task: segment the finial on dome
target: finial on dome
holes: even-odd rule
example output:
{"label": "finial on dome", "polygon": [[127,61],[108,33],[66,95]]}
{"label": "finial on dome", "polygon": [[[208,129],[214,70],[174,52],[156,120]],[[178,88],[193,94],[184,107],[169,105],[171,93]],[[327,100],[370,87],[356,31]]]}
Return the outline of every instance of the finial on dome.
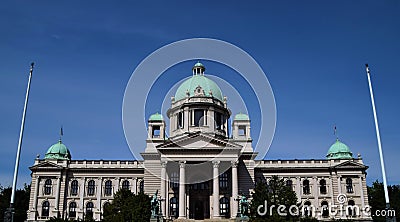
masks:
{"label": "finial on dome", "polygon": [[204,75],[205,67],[202,63],[201,64],[199,60],[193,67],[192,69],[193,75]]}
{"label": "finial on dome", "polygon": [[62,140],[63,132],[63,127],[61,124],[60,131],[60,136],[59,141],[61,144]]}

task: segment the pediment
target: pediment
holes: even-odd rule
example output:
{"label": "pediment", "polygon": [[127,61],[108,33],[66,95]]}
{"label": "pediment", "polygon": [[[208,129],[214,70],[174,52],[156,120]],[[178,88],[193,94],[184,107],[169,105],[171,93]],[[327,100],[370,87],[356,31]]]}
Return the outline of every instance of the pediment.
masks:
{"label": "pediment", "polygon": [[334,166],[331,167],[334,168],[341,169],[348,168],[360,168],[364,169],[369,168],[366,165],[359,163],[352,161],[354,160],[351,160],[344,162]]}
{"label": "pediment", "polygon": [[198,133],[184,134],[175,138],[172,138],[168,141],[162,144],[157,146],[157,148],[193,148],[205,148],[222,149],[228,147],[237,148],[241,148],[241,146],[237,144],[221,138],[211,135],[204,134],[200,132]]}
{"label": "pediment", "polygon": [[30,167],[31,170],[36,169],[62,169],[63,167],[55,163],[47,161],[42,161],[44,162],[40,162],[40,163]]}

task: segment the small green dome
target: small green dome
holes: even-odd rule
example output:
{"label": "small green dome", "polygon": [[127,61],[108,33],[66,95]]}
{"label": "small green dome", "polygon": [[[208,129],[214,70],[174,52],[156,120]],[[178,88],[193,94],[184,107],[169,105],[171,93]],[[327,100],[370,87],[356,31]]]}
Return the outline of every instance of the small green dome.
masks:
{"label": "small green dome", "polygon": [[67,147],[63,144],[61,140],[59,140],[58,143],[52,145],[47,151],[45,155],[45,159],[52,159],[65,160],[69,160],[71,159],[71,155]]}
{"label": "small green dome", "polygon": [[205,68],[205,67],[202,63],[198,62],[193,66],[193,69],[197,67],[200,67]]}
{"label": "small green dome", "polygon": [[[215,82],[208,78],[203,75],[193,75],[192,77],[184,81],[178,88],[175,94],[175,100],[177,101],[186,98],[187,91],[189,93],[189,97],[193,97],[195,92],[195,90],[199,85],[204,91],[204,95],[206,96],[213,97],[221,101],[223,101],[223,97],[222,92],[218,85]],[[210,93],[211,91],[212,95]]]}
{"label": "small green dome", "polygon": [[162,121],[163,120],[163,116],[157,112],[158,113],[153,114],[149,117],[149,121]]}
{"label": "small green dome", "polygon": [[235,115],[234,120],[250,120],[248,115],[247,114],[239,113]]}
{"label": "small green dome", "polygon": [[330,147],[326,156],[329,159],[352,159],[352,153],[347,145],[343,143],[337,139],[335,143]]}

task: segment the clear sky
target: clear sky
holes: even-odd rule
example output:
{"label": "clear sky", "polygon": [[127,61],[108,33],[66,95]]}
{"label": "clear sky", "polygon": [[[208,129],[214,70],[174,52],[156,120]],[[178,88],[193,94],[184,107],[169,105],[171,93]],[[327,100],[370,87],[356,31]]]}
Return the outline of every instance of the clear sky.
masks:
{"label": "clear sky", "polygon": [[[150,53],[162,46],[183,39],[201,37],[220,39],[239,46],[253,56],[266,73],[275,95],[277,110],[277,125],[275,137],[266,158],[270,159],[307,158],[324,158],[329,147],[335,140],[333,125],[337,125],[340,139],[350,147],[356,157],[359,152],[368,166],[368,183],[381,178],[378,152],[371,106],[364,64],[370,63],[389,183],[400,184],[399,157],[400,96],[398,67],[400,60],[400,1],[321,1],[255,1],[248,3],[241,1],[145,1],[141,3],[129,1],[3,1],[0,5],[0,105],[0,184],[5,185],[11,184],[28,71],[30,62],[36,61],[21,157],[19,184],[31,181],[28,167],[32,165],[37,153],[42,157],[50,145],[58,141],[60,125],[64,126],[64,142],[70,149],[73,159],[134,159],[125,140],[122,125],[122,102],[126,85],[135,67]],[[192,62],[187,62],[176,66],[168,72],[178,71],[158,80],[160,86],[173,84],[190,75]],[[207,70],[234,84],[237,80],[229,74],[233,70],[204,60]],[[150,95],[154,95],[154,101],[148,108],[159,112],[162,101],[157,95],[168,92],[168,87],[155,87]],[[146,133],[145,128],[138,127],[138,134]],[[249,99],[246,103],[250,107],[253,101]],[[252,118],[253,123],[257,126],[257,118]]]}

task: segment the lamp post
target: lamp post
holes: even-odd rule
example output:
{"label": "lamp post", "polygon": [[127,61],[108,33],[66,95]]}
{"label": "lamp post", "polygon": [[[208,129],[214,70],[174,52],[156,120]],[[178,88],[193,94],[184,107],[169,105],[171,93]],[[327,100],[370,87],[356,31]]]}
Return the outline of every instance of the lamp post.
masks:
{"label": "lamp post", "polygon": [[[366,65],[366,69],[369,87],[370,92],[371,102],[373,110],[374,119],[375,123],[376,134],[378,145],[380,160],[381,168],[383,179],[384,190],[386,206],[386,210],[390,210],[390,204],[388,192],[387,184],[385,167],[383,158],[383,154],[381,142],[380,134],[377,116],[376,112],[374,96],[372,86],[370,75],[370,71],[367,63]],[[387,215],[386,220],[387,221],[396,221],[395,217],[391,218]]]}
{"label": "lamp post", "polygon": [[16,189],[18,172],[22,142],[24,130],[25,120],[28,102],[30,89],[31,82],[34,64],[35,63],[31,63],[28,82],[26,93],[25,101],[22,118],[20,129],[20,133],[19,138],[17,151],[15,163],[14,173],[13,177],[12,192],[11,196],[10,205],[8,209],[6,211],[4,215],[4,221],[7,222],[13,222],[14,220],[14,205]]}

